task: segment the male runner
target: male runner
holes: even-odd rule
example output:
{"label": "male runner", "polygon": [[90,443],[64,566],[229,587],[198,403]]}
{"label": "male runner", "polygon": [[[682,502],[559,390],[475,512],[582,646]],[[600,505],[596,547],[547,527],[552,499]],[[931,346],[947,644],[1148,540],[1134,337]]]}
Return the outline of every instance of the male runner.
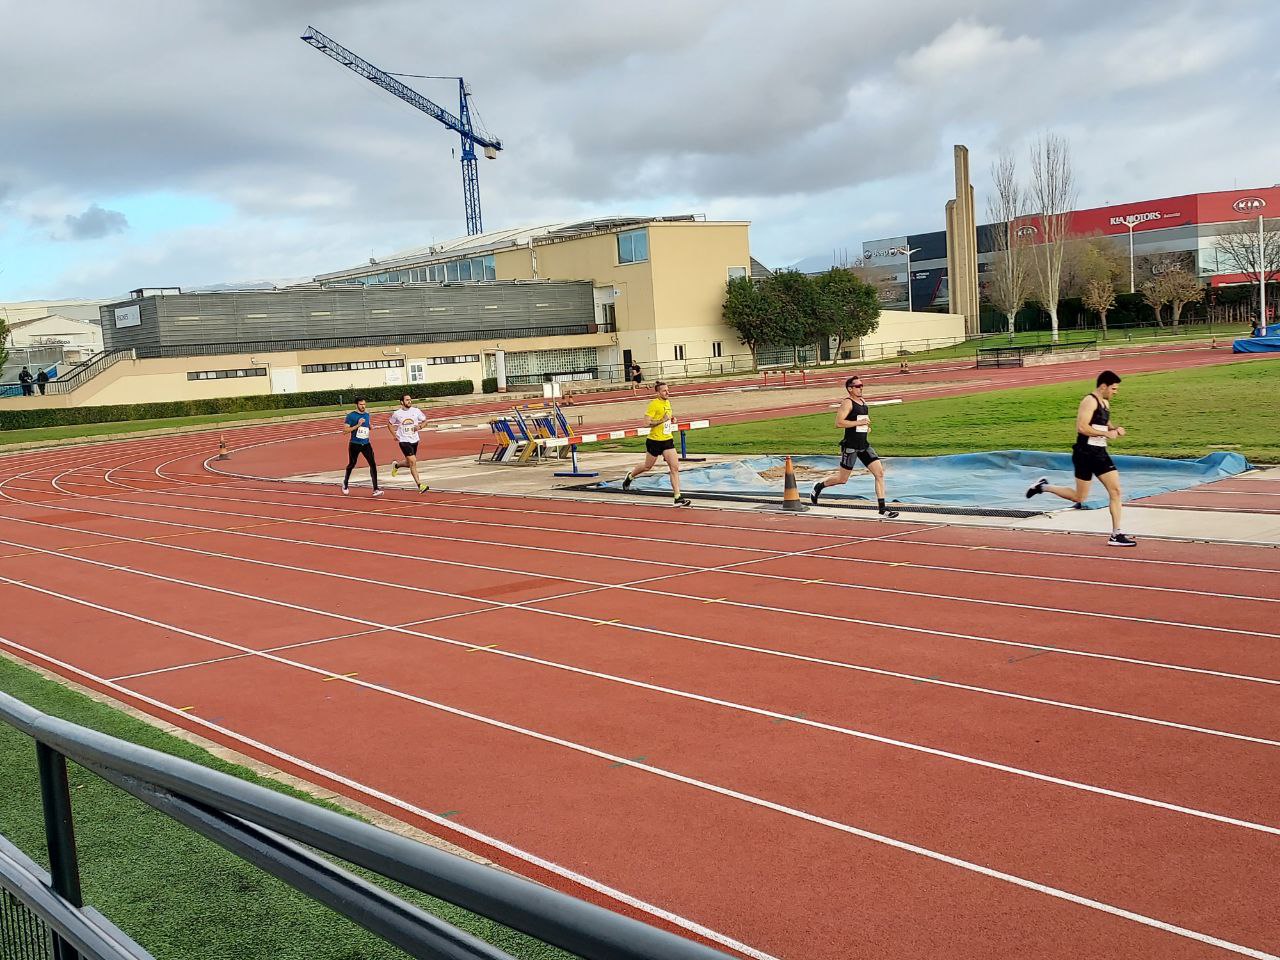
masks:
{"label": "male runner", "polygon": [[659,380],[654,383],[655,397],[649,404],[644,414],[650,427],[646,445],[646,456],[642,466],[629,472],[623,482],[623,491],[629,490],[634,478],[652,469],[659,458],[665,460],[670,474],[673,496],[673,504],[678,507],[687,507],[692,504],[688,498],[681,495],[679,481],[679,466],[672,433],[674,416],[669,399],[670,389],[667,383]]}
{"label": "male runner", "polygon": [[863,383],[860,377],[854,376],[846,379],[845,386],[848,396],[842,400],[835,418],[835,425],[845,430],[840,444],[841,454],[839,469],[815,485],[810,498],[816,506],[822,492],[826,487],[844,484],[850,477],[855,461],[860,461],[873,476],[880,518],[895,519],[900,513],[886,508],[883,463],[869,443],[870,422],[869,409],[863,398]]}
{"label": "male runner", "polygon": [[1110,423],[1110,404],[1122,379],[1112,371],[1108,370],[1098,374],[1095,390],[1081,400],[1077,413],[1077,438],[1072,450],[1075,485],[1074,489],[1049,485],[1047,477],[1041,477],[1025,492],[1028,498],[1047,492],[1079,505],[1087,499],[1093,478],[1100,480],[1108,493],[1112,532],[1107,545],[1121,547],[1136,547],[1136,541],[1120,531],[1122,504],[1121,489],[1118,471],[1108,452],[1108,440],[1126,436],[1125,428]]}
{"label": "male runner", "polygon": [[378,483],[377,469],[373,454],[371,440],[371,415],[367,410],[366,398],[358,397],[355,401],[355,410],[345,415],[344,432],[349,436],[348,451],[349,460],[342,485],[342,495],[349,495],[349,484],[351,475],[359,457],[363,456],[369,466],[374,498],[383,496]]}
{"label": "male runner", "polygon": [[[403,394],[400,407],[391,414],[388,423],[388,429],[398,443],[401,452],[406,458],[407,464],[420,494],[430,489],[419,477],[417,461],[417,454],[419,443],[419,427],[427,419],[421,410],[414,406],[410,394]],[[399,460],[393,460],[391,468],[392,478],[397,475],[400,464]]]}

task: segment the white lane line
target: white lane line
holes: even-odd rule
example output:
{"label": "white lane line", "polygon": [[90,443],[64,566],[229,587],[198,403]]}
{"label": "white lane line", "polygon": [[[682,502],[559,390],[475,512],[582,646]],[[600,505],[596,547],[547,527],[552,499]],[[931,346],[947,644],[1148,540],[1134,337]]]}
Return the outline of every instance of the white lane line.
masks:
{"label": "white lane line", "polygon": [[[1093,899],[901,840],[738,791],[516,725],[361,681],[358,677],[341,677],[340,681],[397,697],[438,711],[640,771],[693,788],[731,799],[942,863],[1165,932],[1260,960],[1280,960],[1277,956]],[[265,658],[317,674],[338,677],[328,671],[266,654]],[[114,688],[132,697],[144,696],[113,684]],[[190,634],[217,643],[234,644],[195,634]],[[27,649],[0,637],[0,641],[12,647]],[[178,713],[166,704],[155,704],[166,710]],[[144,619],[122,614],[133,619]]]}
{"label": "white lane line", "polygon": [[[850,590],[1056,614],[1093,619],[1099,619],[1279,640],[1280,634],[1225,626],[1050,606],[854,583],[843,582],[828,584]],[[160,510],[178,510],[259,519],[269,523],[296,524],[371,533],[385,533],[417,539],[456,541],[457,537],[448,537],[383,527],[355,526],[337,521],[281,518],[236,512],[95,496],[93,500]],[[592,559],[614,559],[635,562],[631,557],[495,541],[471,541],[500,543],[504,550],[521,549]],[[333,512],[344,515],[354,514],[364,518],[414,519],[391,509],[369,512],[335,507]],[[734,601],[724,601],[730,605],[816,617],[825,615],[807,611]],[[648,561],[693,572],[735,572],[727,567],[708,567],[659,561]],[[771,548],[738,547],[699,543],[697,546],[751,553],[779,553]],[[882,538],[858,538],[849,542],[785,554],[815,553],[819,550],[841,548]],[[443,520],[437,522],[509,529],[509,525],[477,521]],[[646,538],[617,534],[581,534],[634,541],[653,542]],[[752,575],[793,582],[795,578],[763,574]],[[901,531],[894,536],[910,537],[913,531]],[[686,597],[697,596],[676,592],[664,595]],[[75,495],[59,485],[58,489],[70,495]],[[250,500],[238,499],[234,502],[258,503]]]}
{"label": "white lane line", "polygon": [[[600,672],[503,650],[493,650],[493,655],[616,683],[661,694],[800,725],[1015,776],[1265,833],[1280,835],[1280,828],[1214,813],[982,759],[822,722],[797,718],[779,712]],[[403,634],[453,647],[472,648],[475,644],[416,630],[345,615],[329,613],[314,608],[231,590],[203,585],[181,579],[96,561],[72,557],[76,561],[97,567],[214,593]],[[105,612],[168,629],[282,663],[296,662],[135,614],[0,576],[0,583],[6,583]],[[370,684],[374,688],[394,696],[412,697],[393,689]]]}
{"label": "white lane line", "polygon": [[166,703],[1,636],[0,644],[119,694],[122,698],[136,700],[185,722],[210,730],[227,739],[341,785],[355,793],[380,801],[488,847],[506,854],[584,888],[758,960],[774,960],[778,959],[719,932],[605,884],[492,836],[421,808],[409,802],[195,715],[181,711]]}
{"label": "white lane line", "polygon": [[[1280,680],[1263,677],[1044,644],[1011,640],[866,619],[750,605],[772,612],[880,628],[925,636],[940,637],[1025,649],[1200,675],[1280,686]],[[516,575],[528,575],[528,570],[447,560],[385,550],[372,550],[318,541],[286,540],[240,530],[229,530],[95,511],[91,516],[108,516],[140,522],[207,530],[209,532],[271,541],[300,543],[332,550],[360,553],[387,559],[400,559]],[[616,584],[560,575],[538,574],[539,578],[559,580],[596,588],[615,588]],[[166,506],[154,508],[262,519],[258,515],[229,513],[199,508]],[[620,588],[664,597],[695,600],[699,597],[633,587]],[[331,529],[350,529],[326,524],[312,524],[306,521],[279,521],[285,523],[322,526]],[[628,562],[674,566],[661,561],[633,561]],[[74,512],[88,512],[71,508],[52,508]],[[95,503],[112,498],[91,498]],[[134,502],[113,500],[128,505]],[[546,548],[532,548],[560,552]]]}
{"label": "white lane line", "polygon": [[[1001,690],[857,664],[654,628],[631,623],[618,623],[618,629],[842,669],[1082,712],[1263,745],[1280,747],[1280,741],[1222,730]],[[273,562],[238,554],[229,554],[166,542],[141,540],[120,535],[99,533],[116,541],[138,544],[211,558],[311,575],[347,580],[351,579],[377,586],[392,587],[426,595],[473,601],[487,605],[476,610],[458,612],[410,622],[401,626],[415,626],[424,623],[454,620],[502,609],[520,610],[534,614],[595,625],[603,625],[614,621],[552,609],[543,609],[536,604],[594,593],[606,588],[596,587],[519,602],[503,601],[366,577],[355,578],[325,569]],[[146,673],[170,672],[200,666],[230,658],[218,658],[175,665]],[[272,649],[284,649],[377,632],[372,630]],[[410,556],[345,548],[384,558],[415,559]],[[18,520],[18,522],[58,529],[66,528],[37,521]],[[287,541],[252,535],[278,543]]]}

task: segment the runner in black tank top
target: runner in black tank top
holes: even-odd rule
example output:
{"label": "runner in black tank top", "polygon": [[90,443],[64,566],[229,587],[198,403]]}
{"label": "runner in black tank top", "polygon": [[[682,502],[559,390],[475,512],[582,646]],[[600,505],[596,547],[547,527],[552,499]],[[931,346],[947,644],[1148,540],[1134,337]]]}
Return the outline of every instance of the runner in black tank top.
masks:
{"label": "runner in black tank top", "polygon": [[1108,491],[1112,530],[1109,545],[1121,547],[1136,546],[1136,541],[1121,531],[1122,497],[1118,471],[1108,452],[1108,440],[1125,436],[1125,428],[1110,424],[1110,404],[1122,379],[1112,371],[1105,371],[1098,376],[1096,389],[1082,400],[1078,409],[1076,425],[1077,435],[1072,451],[1072,461],[1076,483],[1074,488],[1050,486],[1047,477],[1041,477],[1025,492],[1028,498],[1044,493],[1050,493],[1081,506],[1087,500],[1093,478],[1097,478]]}
{"label": "runner in black tank top", "polygon": [[869,409],[863,398],[863,383],[859,377],[854,376],[845,381],[847,396],[841,403],[836,413],[835,424],[844,430],[840,445],[841,457],[838,469],[814,487],[810,499],[816,506],[822,492],[826,487],[844,484],[849,479],[856,461],[861,462],[873,476],[878,505],[879,516],[888,519],[898,518],[899,513],[886,508],[883,463],[869,443],[870,422]]}

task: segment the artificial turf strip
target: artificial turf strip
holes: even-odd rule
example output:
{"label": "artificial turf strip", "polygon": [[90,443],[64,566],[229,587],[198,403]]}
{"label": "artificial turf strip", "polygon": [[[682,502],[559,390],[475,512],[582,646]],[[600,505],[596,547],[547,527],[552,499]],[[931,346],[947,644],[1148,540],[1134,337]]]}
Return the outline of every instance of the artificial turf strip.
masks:
{"label": "artificial turf strip", "polygon": [[[390,960],[408,955],[80,767],[69,762],[68,770],[84,898],[160,960]],[[40,711],[237,777],[342,813],[348,813],[220,758],[0,656],[0,689]],[[47,869],[34,741],[0,721],[0,832]],[[355,868],[356,873],[521,959],[570,960],[571,955],[456,907]]]}
{"label": "artificial turf strip", "polygon": [[[1280,361],[1263,358],[1218,366],[1125,376],[1112,408],[1112,420],[1127,429],[1127,436],[1111,442],[1113,455],[1141,455],[1171,458],[1197,458],[1218,450],[1232,450],[1257,463],[1280,463],[1280,430],[1275,427],[1275,411],[1280,402]],[[1009,389],[935,400],[908,400],[902,404],[872,407],[872,443],[882,456],[930,456],[1011,449],[1067,452],[1075,438],[1074,420],[1079,400],[1094,387],[1092,379],[1045,386]],[[834,410],[823,413],[710,427],[689,436],[692,454],[815,454],[835,456],[841,431],[833,426]],[[601,444],[600,449],[638,449],[644,441],[620,441]],[[840,400],[843,390],[832,388],[832,404]],[[878,399],[873,388],[867,399]]]}

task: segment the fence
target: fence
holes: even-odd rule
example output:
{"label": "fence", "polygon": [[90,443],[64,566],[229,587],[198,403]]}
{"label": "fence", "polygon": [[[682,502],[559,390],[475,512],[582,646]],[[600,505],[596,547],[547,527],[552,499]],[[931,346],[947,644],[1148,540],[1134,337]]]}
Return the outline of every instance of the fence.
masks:
{"label": "fence", "polygon": [[1075,354],[1096,349],[1096,340],[1055,343],[1041,343],[1004,346],[984,347],[976,350],[976,368],[984,368],[1021,367],[1027,364],[1027,358],[1044,357],[1051,357],[1056,354],[1069,353]]}
{"label": "fence", "polygon": [[150,956],[82,903],[66,763],[68,759],[416,957],[432,960],[512,960],[509,955],[312,852],[301,844],[448,902],[590,960],[728,960],[724,954],[494,868],[488,867],[255,784],[46,715],[0,692],[0,719],[35,740],[52,882],[10,843],[0,838],[0,887],[24,906],[15,912],[18,929],[30,932],[28,948],[43,960],[51,954],[38,952],[47,927],[52,930],[53,960],[150,960]]}

